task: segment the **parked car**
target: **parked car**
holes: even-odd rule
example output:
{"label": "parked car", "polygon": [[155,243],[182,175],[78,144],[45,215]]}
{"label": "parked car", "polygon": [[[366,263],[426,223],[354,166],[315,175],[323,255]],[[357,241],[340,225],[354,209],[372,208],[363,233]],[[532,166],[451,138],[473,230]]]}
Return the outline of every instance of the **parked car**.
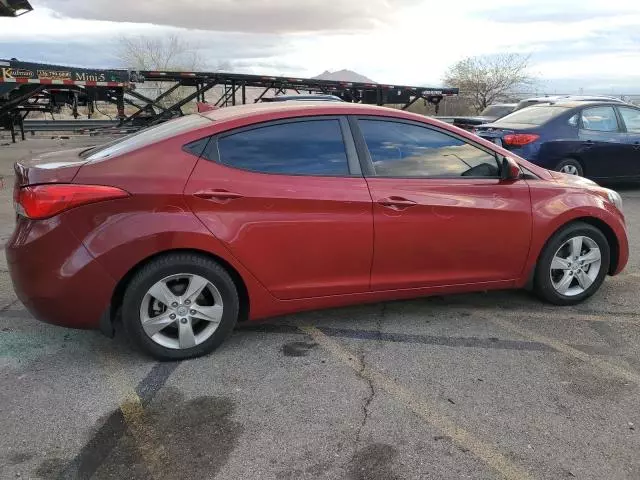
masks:
{"label": "parked car", "polygon": [[618,98],[605,96],[567,95],[560,95],[558,96],[548,96],[528,98],[520,101],[516,106],[515,110],[519,110],[526,107],[534,105],[552,103],[572,101],[586,101],[590,102],[595,101],[617,103],[627,103]]}
{"label": "parked car", "polygon": [[495,105],[490,105],[486,108],[477,116],[462,116],[452,117],[452,121],[446,123],[451,123],[460,128],[467,130],[473,130],[476,126],[492,122],[514,111],[517,104],[493,104]]}
{"label": "parked car", "polygon": [[631,105],[606,102],[582,102],[570,101],[533,106],[517,111],[490,124],[480,126],[476,130],[477,134],[544,168],[582,176],[597,180],[621,180],[640,179],[640,108]]}
{"label": "parked car", "polygon": [[259,104],[231,107],[178,118],[100,147],[45,154],[16,164],[15,204],[17,211],[16,228],[6,247],[6,257],[17,296],[37,319],[67,327],[99,329],[110,335],[119,321],[140,349],[160,359],[186,358],[208,353],[221,344],[237,323],[298,311],[437,294],[530,287],[544,300],[561,306],[577,303],[596,293],[606,276],[618,274],[628,262],[628,244],[620,195],[583,178],[547,171],[483,139],[436,120],[398,110],[346,103],[292,102],[288,104]]}

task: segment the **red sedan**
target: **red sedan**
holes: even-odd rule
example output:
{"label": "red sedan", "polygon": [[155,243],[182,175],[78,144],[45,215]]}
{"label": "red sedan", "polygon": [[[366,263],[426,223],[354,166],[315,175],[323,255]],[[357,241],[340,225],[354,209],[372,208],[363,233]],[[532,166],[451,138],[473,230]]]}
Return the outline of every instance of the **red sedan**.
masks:
{"label": "red sedan", "polygon": [[48,154],[16,165],[15,202],[18,216],[16,229],[6,249],[16,294],[37,319],[68,327],[98,329],[111,334],[118,320],[141,349],[161,359],[178,359],[206,354],[220,345],[239,321],[250,321],[286,313],[365,302],[480,290],[531,287],[542,299],[560,305],[576,304],[595,293],[607,276],[619,273],[628,261],[628,243],[620,196],[587,180],[542,169],[484,140],[442,122],[392,109],[350,104],[285,102],[226,108],[177,119],[99,147]]}

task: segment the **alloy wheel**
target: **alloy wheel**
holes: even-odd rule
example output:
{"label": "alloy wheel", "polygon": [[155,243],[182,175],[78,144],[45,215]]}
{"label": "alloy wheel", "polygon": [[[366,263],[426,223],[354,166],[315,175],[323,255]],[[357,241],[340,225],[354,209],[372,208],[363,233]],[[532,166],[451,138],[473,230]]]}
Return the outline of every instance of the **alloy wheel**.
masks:
{"label": "alloy wheel", "polygon": [[579,173],[578,169],[575,165],[569,164],[565,164],[567,165],[562,166],[560,170],[561,174],[562,173],[573,175],[579,175]]}
{"label": "alloy wheel", "polygon": [[221,322],[223,313],[223,304],[222,297],[218,289],[208,280],[202,276],[191,274],[179,274],[166,277],[155,283],[147,292],[143,298],[140,308],[140,319],[144,332],[155,342],[164,347],[172,349],[186,349],[194,347],[204,342],[214,334]]}
{"label": "alloy wheel", "polygon": [[594,283],[601,269],[602,258],[600,249],[594,240],[586,236],[575,236],[564,242],[554,255],[550,268],[550,276],[553,287],[561,295],[570,297],[582,294]]}

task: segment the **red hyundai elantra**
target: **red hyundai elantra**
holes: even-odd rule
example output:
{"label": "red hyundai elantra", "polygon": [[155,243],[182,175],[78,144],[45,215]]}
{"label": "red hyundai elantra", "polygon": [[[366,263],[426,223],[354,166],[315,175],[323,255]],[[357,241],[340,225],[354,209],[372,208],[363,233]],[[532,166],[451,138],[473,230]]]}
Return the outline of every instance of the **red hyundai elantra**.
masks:
{"label": "red hyundai elantra", "polygon": [[282,102],[227,108],[177,119],[99,147],[48,154],[16,165],[15,203],[18,215],[16,230],[6,249],[16,294],[36,318],[59,325],[102,330],[111,335],[119,320],[138,347],[160,359],[180,359],[206,354],[222,343],[237,323],[302,310],[436,294],[531,286],[544,300],[560,305],[576,304],[595,293],[607,275],[619,274],[628,260],[628,244],[620,196],[585,179],[544,170],[483,139],[435,120],[397,110],[343,103]]}

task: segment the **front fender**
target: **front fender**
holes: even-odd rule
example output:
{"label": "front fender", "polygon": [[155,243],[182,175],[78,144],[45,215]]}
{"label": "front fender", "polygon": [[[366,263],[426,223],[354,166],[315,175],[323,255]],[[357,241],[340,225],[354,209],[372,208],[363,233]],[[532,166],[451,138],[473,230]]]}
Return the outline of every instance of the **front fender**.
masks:
{"label": "front fender", "polygon": [[616,274],[623,270],[628,260],[628,246],[627,231],[623,215],[610,203],[594,192],[585,188],[575,188],[558,185],[545,186],[532,184],[531,193],[534,224],[532,235],[529,259],[519,283],[519,287],[525,285],[530,277],[541,253],[548,240],[563,227],[572,222],[581,220],[608,227],[616,240],[618,256],[615,269],[611,273]]}

